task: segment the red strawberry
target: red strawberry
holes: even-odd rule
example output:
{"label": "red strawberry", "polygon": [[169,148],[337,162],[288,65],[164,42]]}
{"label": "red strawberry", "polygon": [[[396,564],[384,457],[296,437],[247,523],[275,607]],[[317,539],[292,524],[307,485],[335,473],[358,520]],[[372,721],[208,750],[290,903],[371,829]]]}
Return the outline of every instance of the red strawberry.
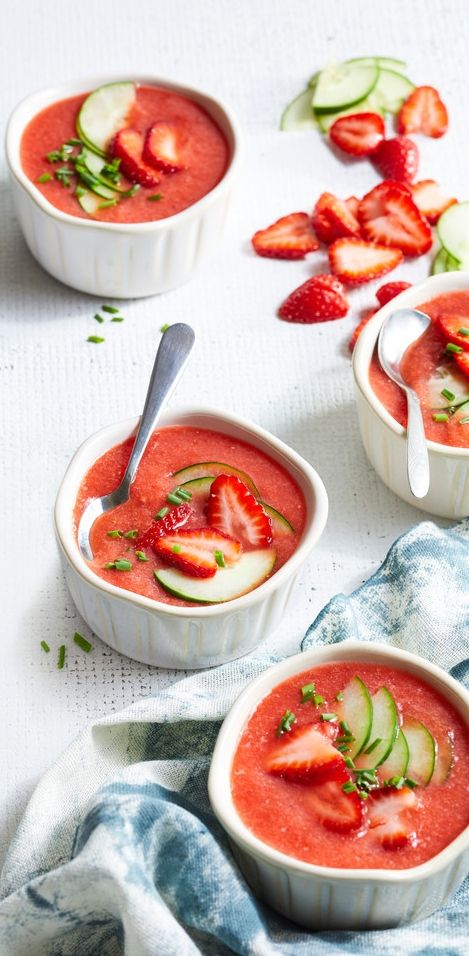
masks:
{"label": "red strawberry", "polygon": [[403,184],[387,180],[372,189],[359,203],[358,216],[365,239],[400,248],[404,255],[417,256],[429,251],[432,243],[432,234],[429,225],[421,215],[412,199],[408,188]]}
{"label": "red strawberry", "polygon": [[375,113],[360,113],[346,115],[336,120],[329,129],[329,135],[334,144],[347,153],[357,156],[363,156],[370,155],[381,143],[385,134],[385,128],[382,116]]}
{"label": "red strawberry", "polygon": [[184,168],[181,156],[181,132],[177,124],[166,121],[159,121],[149,128],[146,134],[143,147],[143,158],[146,163],[165,173],[173,173]]}
{"label": "red strawberry", "polygon": [[389,179],[401,182],[411,182],[417,173],[419,160],[418,146],[409,138],[404,136],[397,136],[388,140],[383,140],[374,153],[372,158],[374,164],[385,179]]}
{"label": "red strawberry", "polygon": [[380,306],[382,307],[407,288],[411,287],[411,283],[403,281],[398,281],[394,282],[389,282],[381,286],[375,293]]}
{"label": "red strawberry", "polygon": [[339,237],[360,236],[360,227],[358,221],[351,211],[346,201],[339,199],[330,193],[324,192],[319,198],[313,210],[312,221],[318,236],[326,243],[333,241]]}
{"label": "red strawberry", "polygon": [[[469,351],[469,336],[468,319],[462,315],[447,313],[440,313],[437,318],[437,325],[441,330],[446,339],[461,347],[466,351]],[[460,329],[467,330],[466,335],[460,333]]]}
{"label": "red strawberry", "polygon": [[340,281],[329,275],[318,275],[309,279],[293,291],[282,304],[279,310],[279,316],[286,321],[311,324],[344,317],[347,313],[349,306]]}
{"label": "red strawberry", "polygon": [[231,564],[238,560],[242,550],[240,542],[212,527],[204,527],[195,529],[179,530],[156,541],[154,545],[155,553],[167,563],[194,577],[213,577],[219,566],[214,555],[217,550],[222,552],[226,564]]}
{"label": "red strawberry", "polygon": [[398,125],[400,133],[410,133],[421,132],[428,136],[435,138],[441,137],[446,131],[448,126],[448,114],[445,106],[436,90],[428,85],[416,88],[403,104],[398,116]]}
{"label": "red strawberry", "polygon": [[372,280],[390,271],[402,262],[403,256],[402,251],[383,245],[379,245],[359,239],[338,239],[329,248],[329,259],[332,272],[343,282],[349,285],[358,285]]}
{"label": "red strawberry", "polygon": [[350,352],[353,352],[354,348],[359,337],[363,329],[377,311],[376,309],[367,309],[365,313],[359,324],[355,328],[349,341],[348,345]]}
{"label": "red strawberry", "polygon": [[344,200],[349,210],[356,220],[357,218],[358,208],[359,204],[359,200],[356,196],[351,196]]}
{"label": "red strawberry", "polygon": [[247,487],[237,476],[221,474],[214,481],[210,487],[207,512],[209,524],[249,546],[257,548],[266,548],[272,543],[272,526],[271,521],[261,505]]}
{"label": "red strawberry", "polygon": [[289,259],[301,259],[308,253],[314,251],[319,248],[319,244],[314,234],[309,216],[305,213],[299,212],[281,218],[267,228],[255,233],[252,239],[253,247],[258,255],[267,257]]}
{"label": "red strawberry", "polygon": [[416,795],[412,789],[405,787],[398,789],[389,787],[376,790],[371,793],[367,801],[370,829],[375,832],[383,848],[393,850],[416,842],[416,835],[414,827],[415,819],[415,813],[418,803]]}
{"label": "red strawberry", "polygon": [[340,776],[344,761],[342,756],[334,746],[332,736],[336,737],[338,730],[337,724],[333,729],[333,735],[329,726],[322,722],[318,722],[313,724],[305,725],[288,733],[268,756],[266,764],[266,768],[269,772],[297,782],[309,782],[327,779],[335,779],[336,775]]}
{"label": "red strawberry", "polygon": [[347,833],[358,829],[362,826],[364,818],[364,802],[355,791],[348,793],[343,790],[343,786],[352,781],[344,763],[337,775],[338,779],[331,779],[313,786],[308,790],[307,801],[309,806],[327,829],[341,833]]}
{"label": "red strawberry", "polygon": [[163,518],[154,521],[150,527],[136,539],[135,544],[137,548],[142,549],[154,546],[158,539],[169,534],[184,525],[193,513],[193,510],[186,502],[176,507],[171,508]]}
{"label": "red strawberry", "polygon": [[154,170],[146,164],[142,158],[143,136],[137,131],[131,128],[124,128],[117,133],[112,144],[112,152],[113,156],[120,159],[120,172],[131,182],[150,189],[159,183],[159,179]]}
{"label": "red strawberry", "polygon": [[469,353],[465,351],[461,353],[455,353],[454,356],[459,369],[467,376],[469,377]]}
{"label": "red strawberry", "polygon": [[433,180],[424,180],[416,183],[411,186],[413,200],[421,213],[428,220],[430,224],[435,224],[443,212],[450,206],[458,201],[453,197],[448,197],[444,196],[438,183]]}

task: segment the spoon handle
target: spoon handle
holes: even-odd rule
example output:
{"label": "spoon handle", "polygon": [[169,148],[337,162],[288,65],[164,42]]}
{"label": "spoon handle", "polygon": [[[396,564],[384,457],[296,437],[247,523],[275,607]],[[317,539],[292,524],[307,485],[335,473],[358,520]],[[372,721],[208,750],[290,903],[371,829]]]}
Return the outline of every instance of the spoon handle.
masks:
{"label": "spoon handle", "polygon": [[410,488],[414,497],[423,498],[428,493],[430,481],[428,451],[425,436],[420,400],[413,389],[406,389],[408,414],[407,435],[407,471]]}
{"label": "spoon handle", "polygon": [[190,357],[195,341],[194,331],[188,324],[178,323],[169,327],[163,335],[156,356],[141,418],[129,462],[119,490],[129,488],[133,481],[139,464],[155,425],[161,409],[174,389]]}

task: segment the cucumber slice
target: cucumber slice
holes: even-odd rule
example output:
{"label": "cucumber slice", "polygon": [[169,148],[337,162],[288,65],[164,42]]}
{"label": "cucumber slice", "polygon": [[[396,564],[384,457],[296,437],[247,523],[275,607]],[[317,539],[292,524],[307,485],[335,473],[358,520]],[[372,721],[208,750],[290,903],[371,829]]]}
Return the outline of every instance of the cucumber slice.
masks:
{"label": "cucumber slice", "polygon": [[451,732],[449,732],[445,738],[437,742],[437,751],[434,770],[431,780],[432,784],[440,785],[447,779],[452,767],[454,756],[454,744]]}
{"label": "cucumber slice", "polygon": [[395,113],[399,112],[403,102],[408,98],[415,88],[414,84],[406,77],[401,74],[389,69],[380,68],[379,78],[373,91],[385,112]]}
{"label": "cucumber slice", "polygon": [[343,116],[367,112],[383,114],[384,112],[380,102],[375,95],[374,89],[369,96],[357,104],[339,112],[325,113],[315,113],[315,119],[320,129],[325,133],[327,133],[331,125],[339,118]]}
{"label": "cucumber slice", "polygon": [[316,112],[337,112],[355,104],[366,98],[374,88],[379,78],[379,67],[375,64],[360,66],[343,63],[331,66],[320,72],[313,96],[313,106]]}
{"label": "cucumber slice", "polygon": [[75,169],[81,181],[86,187],[97,195],[106,200],[118,198],[118,194],[114,189],[102,184],[93,174],[91,174],[85,165],[77,162]]}
{"label": "cucumber slice", "polygon": [[287,106],[283,112],[280,121],[280,129],[284,131],[301,131],[314,129],[318,126],[314,116],[312,105],[312,90],[308,88],[293,99]]}
{"label": "cucumber slice", "polygon": [[346,62],[351,65],[368,65],[376,63],[382,69],[386,69],[401,73],[406,70],[407,65],[404,61],[397,59],[384,56],[370,56],[368,57],[360,57],[349,59]]}
{"label": "cucumber slice", "polygon": [[191,464],[172,473],[172,477],[176,478],[180,484],[181,481],[185,483],[195,478],[208,477],[214,478],[221,474],[234,475],[241,479],[258,499],[260,493],[253,481],[248,474],[243,471],[225,463],[220,462],[206,461]]}
{"label": "cucumber slice", "polygon": [[102,172],[104,168],[105,164],[103,157],[99,156],[87,147],[83,146],[82,152],[83,162],[86,168],[99,183],[111,190],[115,193],[119,193],[123,196],[127,196],[133,193],[138,187],[134,186],[129,189],[120,187],[109,180]]}
{"label": "cucumber slice", "polygon": [[405,777],[409,761],[409,749],[406,738],[401,729],[399,729],[398,735],[389,755],[379,768],[379,777],[381,782],[385,781],[392,777]]}
{"label": "cucumber slice", "polygon": [[155,572],[155,577],[168,592],[183,599],[202,603],[219,603],[231,600],[254,589],[262,583],[272,571],[276,560],[275,549],[264,549],[244,553],[233,567],[220,568],[212,578],[195,578],[174,569],[162,569]]}
{"label": "cucumber slice", "polygon": [[444,248],[441,248],[436,255],[433,261],[432,268],[432,275],[434,275],[450,271],[456,271],[460,270],[460,262],[449,254]]}
{"label": "cucumber slice", "polygon": [[469,269],[469,201],[451,205],[440,217],[437,224],[437,233],[441,244],[451,257],[457,260],[459,264],[459,269]]}
{"label": "cucumber slice", "polygon": [[214,480],[215,476],[209,475],[191,479],[187,481],[180,483],[179,487],[180,487],[192,494],[199,494],[203,493],[207,494]]}
{"label": "cucumber slice", "polygon": [[348,725],[355,740],[351,744],[348,754],[353,760],[366,746],[370,737],[373,713],[372,702],[368,689],[364,683],[358,676],[354,676],[346,687],[342,690],[343,699],[337,706],[336,711],[339,717]]}
{"label": "cucumber slice", "polygon": [[125,126],[127,117],[136,100],[136,87],[134,83],[126,81],[104,85],[91,93],[84,102],[79,112],[77,120],[77,131],[79,136],[90,149],[102,157],[106,157],[106,148],[110,140],[118,130]]}
{"label": "cucumber slice", "polygon": [[[459,406],[468,401],[469,401],[469,383],[467,378],[462,371],[458,370],[457,366],[448,366],[444,365],[437,369],[435,374],[430,377],[428,381],[428,399],[429,407],[436,410],[446,408],[451,404],[455,407]],[[455,397],[452,403],[441,393],[444,388],[450,391]],[[467,411],[463,411],[463,415],[467,415]]]}
{"label": "cucumber slice", "polygon": [[406,738],[409,749],[409,761],[407,769],[407,775],[421,785],[427,785],[432,777],[435,765],[435,743],[434,738],[423,723],[413,718],[406,718],[403,723],[402,730]]}
{"label": "cucumber slice", "polygon": [[90,191],[85,191],[82,195],[76,196],[80,206],[89,216],[94,216],[99,212],[102,202],[102,198],[99,197],[94,193]]}
{"label": "cucumber slice", "polygon": [[286,517],[276,509],[261,499],[258,499],[264,510],[271,520],[273,528],[279,535],[289,535],[293,533],[295,529],[293,527]]}
{"label": "cucumber slice", "polygon": [[368,745],[365,749],[370,749],[376,740],[380,741],[368,754],[364,751],[357,757],[356,764],[360,769],[369,769],[379,767],[389,755],[395,743],[399,730],[398,713],[394,699],[386,687],[381,687],[371,698],[373,713]]}

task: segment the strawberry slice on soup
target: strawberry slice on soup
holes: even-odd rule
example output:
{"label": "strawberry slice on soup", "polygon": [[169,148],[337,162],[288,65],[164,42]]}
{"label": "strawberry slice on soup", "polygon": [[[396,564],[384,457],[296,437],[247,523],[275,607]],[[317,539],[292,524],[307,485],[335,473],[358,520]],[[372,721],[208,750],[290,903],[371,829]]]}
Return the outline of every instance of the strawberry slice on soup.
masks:
{"label": "strawberry slice on soup", "polygon": [[369,826],[384,849],[391,850],[396,850],[409,844],[415,844],[417,838],[415,829],[418,801],[415,792],[406,786],[400,789],[392,788],[385,788],[377,790],[371,794],[368,800],[368,806]]}
{"label": "strawberry slice on soup", "polygon": [[342,766],[333,779],[327,779],[311,787],[307,797],[307,804],[324,827],[335,832],[346,834],[358,830],[363,826],[365,819],[364,802],[359,796],[343,761]]}
{"label": "strawberry slice on soup", "polygon": [[155,170],[147,165],[142,157],[143,147],[143,136],[137,130],[130,128],[124,128],[117,133],[112,144],[112,155],[120,160],[120,170],[129,181],[146,188],[154,188],[160,181]]}
{"label": "strawberry slice on soup", "polygon": [[159,539],[153,545],[154,552],[167,563],[194,577],[213,577],[220,566],[220,555],[222,555],[224,565],[234,564],[241,556],[242,548],[239,541],[211,527],[177,530],[173,533]]}
{"label": "strawberry slice on soup", "polygon": [[177,124],[169,121],[159,121],[152,125],[146,134],[143,147],[143,158],[146,163],[165,173],[174,173],[184,168],[183,161],[183,140],[181,131]]}
{"label": "strawberry slice on soup", "polygon": [[240,541],[246,546],[260,549],[268,547],[272,544],[272,523],[262,506],[251,493],[245,484],[234,475],[221,474],[213,482],[210,488],[208,503],[208,521],[211,526]]}
{"label": "strawberry slice on soup", "polygon": [[338,731],[337,725],[333,726],[327,723],[317,723],[303,726],[288,733],[269,754],[266,764],[266,769],[271,773],[295,782],[309,782],[334,778],[337,774],[341,775],[344,764],[343,758],[334,745],[333,741]]}

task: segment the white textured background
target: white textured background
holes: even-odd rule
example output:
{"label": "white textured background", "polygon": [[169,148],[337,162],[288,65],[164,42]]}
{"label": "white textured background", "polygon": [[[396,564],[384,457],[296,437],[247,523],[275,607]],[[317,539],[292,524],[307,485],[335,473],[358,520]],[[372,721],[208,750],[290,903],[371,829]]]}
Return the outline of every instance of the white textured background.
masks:
{"label": "white textured background", "polygon": [[[231,102],[246,132],[246,162],[231,231],[212,263],[188,285],[162,297],[122,304],[126,323],[98,327],[92,317],[101,302],[58,285],[35,264],[25,247],[14,215],[3,158],[0,176],[1,463],[2,639],[0,666],[0,862],[37,778],[87,721],[151,693],[180,676],[134,663],[112,652],[94,637],[92,654],[86,656],[70,642],[75,628],[89,636],[66,591],[53,538],[51,515],[55,492],[67,463],[78,444],[97,427],[140,412],[162,322],[189,321],[198,338],[197,354],[179,387],[172,404],[211,404],[240,412],[273,431],[316,465],[330,495],[330,519],[325,535],[301,576],[295,612],[266,643],[272,649],[294,652],[308,624],[334,592],[352,590],[373,571],[396,536],[422,516],[389,493],[366,463],[358,434],[347,341],[360,309],[373,303],[375,283],[352,295],[352,314],[345,320],[308,328],[277,321],[274,311],[287,292],[325,264],[323,255],[295,264],[256,259],[247,243],[253,231],[296,209],[308,209],[325,188],[343,196],[366,192],[378,179],[369,163],[341,163],[316,134],[282,134],[276,130],[283,106],[299,91],[311,73],[330,60],[368,54],[385,54],[406,59],[414,82],[437,85],[449,105],[452,131],[442,140],[422,142],[421,178],[434,177],[460,198],[469,198],[467,94],[467,8],[463,0],[396,2],[333,0],[138,0],[101,0],[97,6],[19,0],[3,10],[0,85],[2,127],[17,101],[32,90],[96,72],[152,72],[199,86]],[[429,264],[422,259],[400,270],[396,277],[424,278]],[[63,641],[70,647],[66,669],[56,670],[56,651]],[[105,345],[87,345],[87,335],[105,329]],[[39,647],[42,638],[54,649],[47,657]]]}

